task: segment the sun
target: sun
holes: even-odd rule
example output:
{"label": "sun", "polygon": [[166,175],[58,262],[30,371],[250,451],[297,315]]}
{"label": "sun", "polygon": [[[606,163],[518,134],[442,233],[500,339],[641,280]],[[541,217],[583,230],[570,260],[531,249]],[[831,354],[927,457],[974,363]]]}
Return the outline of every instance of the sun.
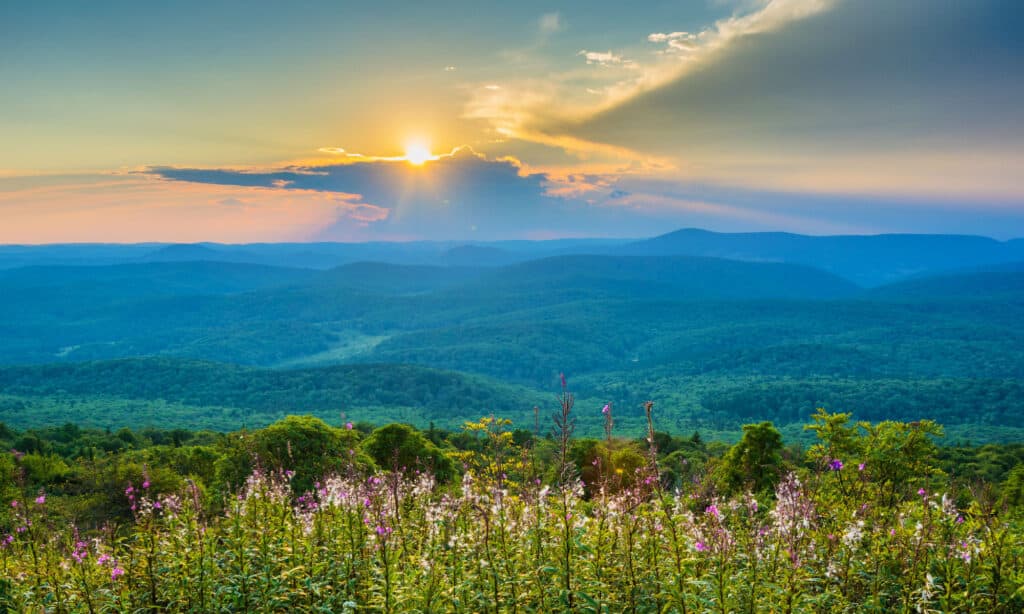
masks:
{"label": "sun", "polygon": [[410,141],[405,144],[405,159],[411,164],[419,166],[425,163],[426,161],[436,159],[431,153],[428,146],[422,142],[416,141]]}

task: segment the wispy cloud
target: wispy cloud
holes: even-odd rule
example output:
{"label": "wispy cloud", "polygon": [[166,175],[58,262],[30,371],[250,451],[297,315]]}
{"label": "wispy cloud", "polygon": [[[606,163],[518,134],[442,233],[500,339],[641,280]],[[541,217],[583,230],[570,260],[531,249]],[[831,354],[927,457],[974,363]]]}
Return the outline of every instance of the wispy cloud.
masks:
{"label": "wispy cloud", "polygon": [[624,59],[622,55],[616,54],[610,51],[602,52],[584,50],[579,51],[577,55],[583,56],[588,64],[596,64],[605,66],[624,63],[631,64],[632,62]]}
{"label": "wispy cloud", "polygon": [[559,12],[550,12],[542,15],[538,20],[538,27],[541,33],[547,35],[559,32],[564,29],[564,23]]}

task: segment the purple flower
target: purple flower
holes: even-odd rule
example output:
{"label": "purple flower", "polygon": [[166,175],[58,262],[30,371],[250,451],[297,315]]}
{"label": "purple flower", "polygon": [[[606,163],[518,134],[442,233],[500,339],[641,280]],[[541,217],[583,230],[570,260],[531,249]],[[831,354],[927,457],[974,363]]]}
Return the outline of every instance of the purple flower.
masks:
{"label": "purple flower", "polygon": [[345,425],[346,430],[352,430],[353,428],[353,423],[351,422],[347,422]]}
{"label": "purple flower", "polygon": [[149,489],[151,485],[147,478],[142,484],[142,488],[145,489]]}
{"label": "purple flower", "polygon": [[829,468],[833,471],[838,471],[842,469],[844,465],[842,461],[838,459],[833,459],[829,464]]}
{"label": "purple flower", "polygon": [[34,502],[38,505],[42,505],[45,504],[46,500],[45,494],[42,494],[36,498]]}
{"label": "purple flower", "polygon": [[115,581],[119,578],[125,574],[123,569],[115,566],[111,571],[111,581]]}
{"label": "purple flower", "polygon": [[924,488],[920,488],[917,492],[918,495],[924,497],[927,495],[926,491]]}
{"label": "purple flower", "polygon": [[0,545],[4,546],[8,546],[14,542],[14,538],[13,535],[9,534],[2,539],[4,540],[0,540]]}
{"label": "purple flower", "polygon": [[610,410],[610,406],[611,405],[607,404],[602,408],[602,414],[606,416],[609,414]]}
{"label": "purple flower", "polygon": [[863,462],[858,465],[858,471],[864,471],[865,467],[865,462],[864,464]]}
{"label": "purple flower", "polygon": [[695,544],[695,549],[699,552],[703,552],[707,550],[707,546],[701,541],[697,541]]}
{"label": "purple flower", "polygon": [[105,553],[100,555],[97,559],[96,563],[98,566],[102,566],[111,561],[111,557]]}
{"label": "purple flower", "polygon": [[375,530],[378,536],[385,537],[392,533],[392,528],[386,526],[378,525]]}
{"label": "purple flower", "polygon": [[88,547],[87,543],[79,541],[77,542],[74,550],[71,556],[76,562],[80,564],[88,557]]}
{"label": "purple flower", "polygon": [[962,524],[964,521],[964,519],[962,515],[958,515],[956,518],[955,522],[958,524]]}
{"label": "purple flower", "polygon": [[10,505],[11,505],[12,508],[17,508],[19,504],[17,500],[12,500]]}

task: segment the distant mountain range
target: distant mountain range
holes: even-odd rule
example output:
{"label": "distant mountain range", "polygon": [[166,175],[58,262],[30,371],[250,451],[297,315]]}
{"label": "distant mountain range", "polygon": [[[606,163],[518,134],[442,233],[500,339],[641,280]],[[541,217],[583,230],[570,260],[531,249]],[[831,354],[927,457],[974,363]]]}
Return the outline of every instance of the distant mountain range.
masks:
{"label": "distant mountain range", "polygon": [[23,246],[0,246],[0,269],[31,265],[80,265],[204,261],[243,263],[300,268],[327,269],[354,262],[367,261],[412,265],[498,267],[553,256],[581,254],[629,256],[692,256],[807,265],[838,275],[862,286],[875,286],[920,275],[1004,266],[1019,266],[1024,260],[1024,238],[1002,242],[983,237],[958,235],[880,235],[810,236],[786,233],[719,233],[696,229],[685,229],[648,239],[565,239],[541,241],[452,242],[288,243],[228,245],[215,243],[107,245],[99,244]]}
{"label": "distant mountain range", "polygon": [[837,274],[863,286],[872,286],[914,276],[1024,260],[1024,239],[1002,242],[986,237],[959,235],[907,235],[903,234],[828,236],[809,236],[785,233],[745,233],[725,234],[696,229],[683,229],[647,240],[631,243],[619,248],[620,253],[635,255],[684,255],[707,256],[739,260],[794,263],[816,267]]}

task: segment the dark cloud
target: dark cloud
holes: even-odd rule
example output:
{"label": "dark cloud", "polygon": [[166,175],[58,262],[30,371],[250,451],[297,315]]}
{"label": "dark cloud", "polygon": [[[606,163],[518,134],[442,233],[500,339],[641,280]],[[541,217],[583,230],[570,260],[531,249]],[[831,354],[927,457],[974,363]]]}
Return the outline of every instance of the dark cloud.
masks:
{"label": "dark cloud", "polygon": [[[664,215],[639,215],[624,208],[596,207],[581,200],[552,196],[549,178],[543,174],[521,175],[519,166],[514,161],[485,159],[468,150],[416,167],[402,161],[378,160],[329,166],[291,167],[265,172],[253,172],[233,170],[156,167],[149,169],[148,173],[170,180],[198,183],[359,194],[359,201],[388,209],[387,218],[365,219],[367,237],[475,238],[484,239],[563,235],[631,235],[651,234],[672,225]],[[330,239],[336,236],[351,236],[352,215],[338,221],[338,228],[325,228],[319,238]]]}
{"label": "dark cloud", "polygon": [[1024,149],[1024,4],[1017,0],[844,0],[828,10],[774,30],[735,38],[723,51],[681,78],[567,130],[576,136],[691,159],[702,156],[730,156],[749,152],[811,155],[946,147],[961,151]]}

